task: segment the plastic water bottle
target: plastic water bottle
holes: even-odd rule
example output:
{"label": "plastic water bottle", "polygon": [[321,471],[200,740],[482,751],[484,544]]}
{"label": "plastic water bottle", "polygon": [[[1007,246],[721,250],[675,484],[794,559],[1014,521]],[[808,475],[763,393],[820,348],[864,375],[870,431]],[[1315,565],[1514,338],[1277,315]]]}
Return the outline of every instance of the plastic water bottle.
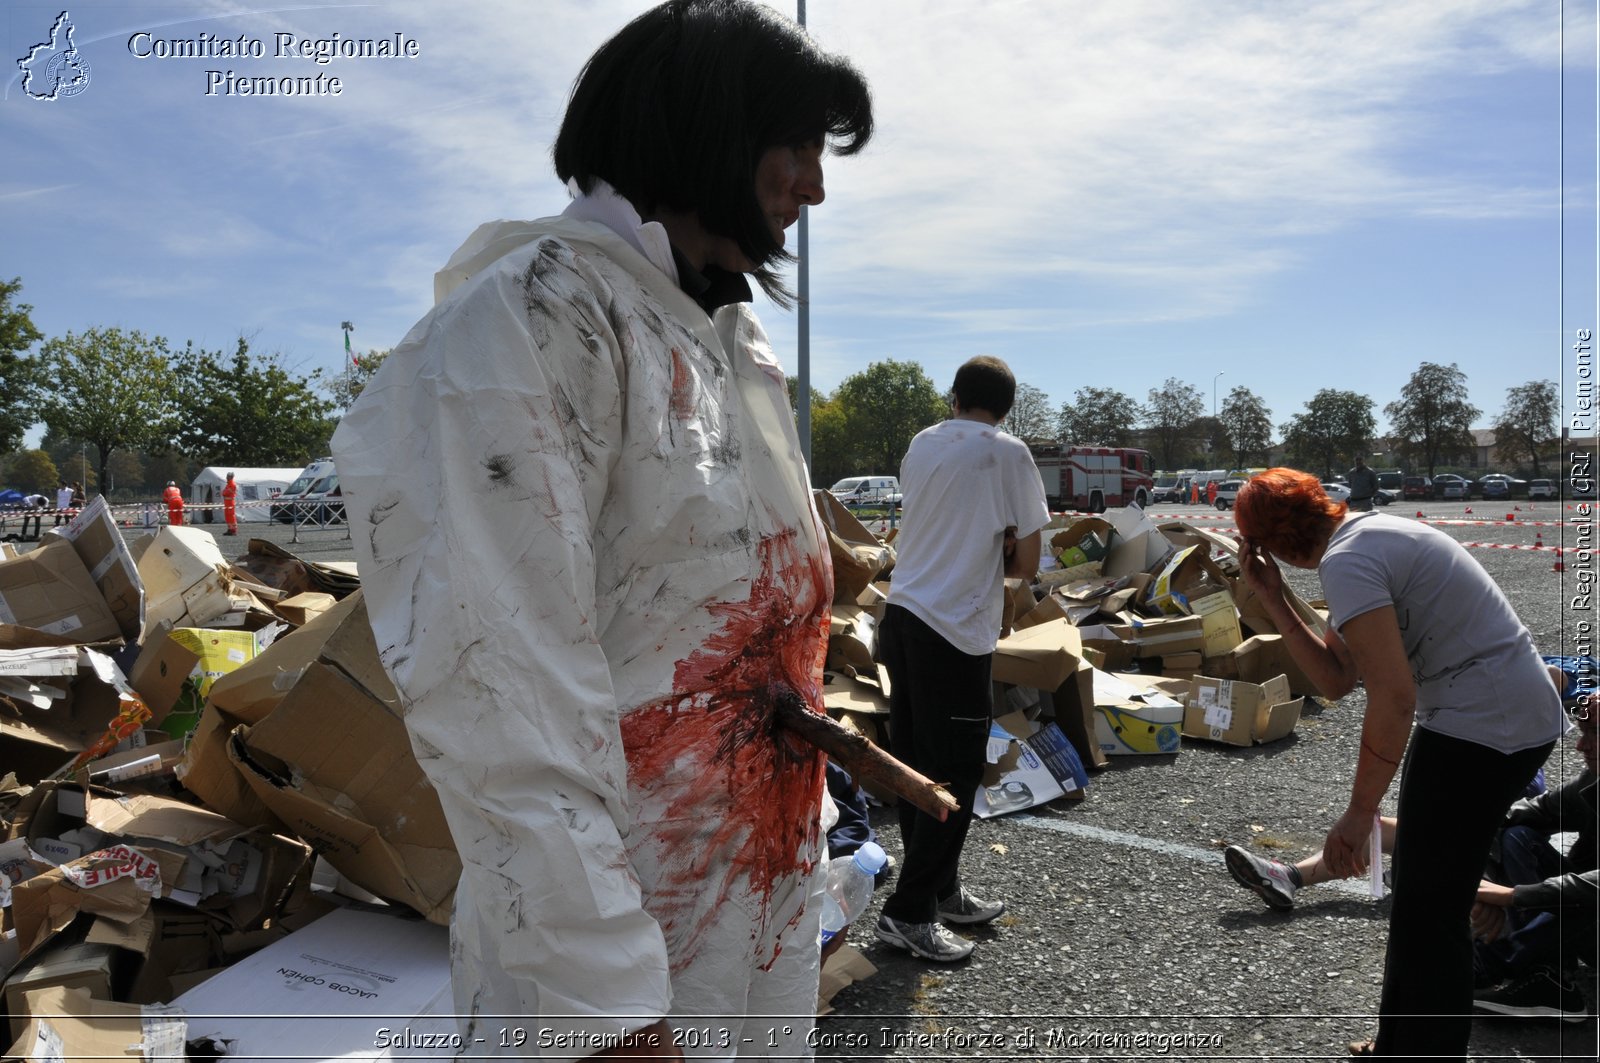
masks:
{"label": "plastic water bottle", "polygon": [[887,855],[877,843],[868,841],[855,851],[849,858],[831,861],[822,900],[821,929],[821,943],[825,945],[867,907],[874,887],[875,878],[887,863]]}

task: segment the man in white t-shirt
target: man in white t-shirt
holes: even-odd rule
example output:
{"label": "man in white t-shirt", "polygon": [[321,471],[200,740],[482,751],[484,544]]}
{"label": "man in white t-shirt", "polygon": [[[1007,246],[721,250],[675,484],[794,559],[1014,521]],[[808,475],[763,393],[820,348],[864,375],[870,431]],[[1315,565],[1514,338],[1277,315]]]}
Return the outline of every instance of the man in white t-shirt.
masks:
{"label": "man in white t-shirt", "polygon": [[1042,530],[1049,518],[1042,481],[1026,444],[996,428],[1010,410],[1015,394],[1015,378],[1002,360],[982,355],[959,368],[951,394],[952,417],[917,434],[900,467],[904,517],[879,645],[890,676],[892,754],[943,784],[964,803],[942,823],[902,800],[899,815],[905,858],[893,895],[886,901],[876,932],[879,939],[934,962],[956,962],[969,956],[973,944],[951,933],[940,920],[960,925],[986,924],[1004,911],[1004,902],[978,900],[959,883],[959,862],[984,766],[991,712],[990,664],[1002,624],[1004,576],[1032,578],[1038,569]]}

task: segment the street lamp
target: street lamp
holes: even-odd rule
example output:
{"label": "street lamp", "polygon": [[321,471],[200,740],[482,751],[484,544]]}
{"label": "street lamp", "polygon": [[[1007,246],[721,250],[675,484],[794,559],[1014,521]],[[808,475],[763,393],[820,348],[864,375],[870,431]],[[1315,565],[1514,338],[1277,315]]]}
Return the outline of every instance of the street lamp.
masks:
{"label": "street lamp", "polygon": [[1220,371],[1214,376],[1213,385],[1213,417],[1216,418],[1218,414],[1217,395],[1217,382],[1221,375],[1225,375],[1225,371]]}

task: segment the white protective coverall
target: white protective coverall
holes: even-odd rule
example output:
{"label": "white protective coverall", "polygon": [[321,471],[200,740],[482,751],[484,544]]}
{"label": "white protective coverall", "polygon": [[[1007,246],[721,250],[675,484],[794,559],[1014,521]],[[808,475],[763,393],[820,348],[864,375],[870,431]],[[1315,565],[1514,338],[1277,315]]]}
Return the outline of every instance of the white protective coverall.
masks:
{"label": "white protective coverall", "polygon": [[373,628],[384,664],[401,695],[414,750],[441,799],[464,865],[452,923],[453,990],[468,1051],[575,1058],[605,1046],[601,1039],[669,1014],[690,1057],[804,1055],[818,984],[819,817],[824,758],[771,724],[776,700],[796,697],[819,713],[832,584],[826,541],[810,495],[781,371],[748,304],[722,306],[712,319],[664,272],[605,225],[566,218],[483,225],[439,275],[440,302],[395,348],[339,426],[333,442]]}

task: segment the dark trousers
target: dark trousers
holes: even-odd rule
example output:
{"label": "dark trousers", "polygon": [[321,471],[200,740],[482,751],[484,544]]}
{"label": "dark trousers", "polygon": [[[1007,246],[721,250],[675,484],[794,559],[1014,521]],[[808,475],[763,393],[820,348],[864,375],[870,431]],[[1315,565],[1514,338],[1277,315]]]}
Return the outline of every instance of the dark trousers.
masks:
{"label": "dark trousers", "polygon": [[[1506,930],[1496,942],[1475,942],[1477,965],[1482,974],[1493,980],[1521,978],[1542,967],[1558,972],[1571,971],[1580,957],[1593,964],[1596,953],[1596,922],[1594,909],[1577,906],[1556,910],[1525,909],[1513,906],[1506,909]],[[1502,831],[1499,860],[1490,865],[1486,876],[1503,885],[1514,886],[1540,882],[1575,870],[1565,856],[1553,847],[1547,834],[1531,826],[1514,826]]]}
{"label": "dark trousers", "polygon": [[1392,862],[1394,890],[1377,1040],[1378,1056],[1464,1060],[1472,1021],[1473,965],[1470,913],[1493,839],[1511,803],[1518,798],[1550,752],[1553,743],[1507,755],[1482,745],[1418,728],[1412,734],[1402,770]]}
{"label": "dark trousers", "polygon": [[992,706],[991,655],[968,655],[958,650],[913,613],[890,604],[879,634],[880,654],[891,679],[890,710],[891,750],[894,756],[945,787],[962,803],[942,823],[902,799],[897,806],[905,856],[893,895],[885,902],[883,914],[904,922],[934,923],[938,902],[959,890],[959,861],[972,817],[972,804],[984,772]]}
{"label": "dark trousers", "polygon": [[875,832],[870,823],[868,805],[865,794],[855,783],[849,773],[830,759],[826,764],[826,780],[829,793],[833,799],[838,813],[838,820],[827,836],[829,859],[848,857],[867,842],[875,840]]}

